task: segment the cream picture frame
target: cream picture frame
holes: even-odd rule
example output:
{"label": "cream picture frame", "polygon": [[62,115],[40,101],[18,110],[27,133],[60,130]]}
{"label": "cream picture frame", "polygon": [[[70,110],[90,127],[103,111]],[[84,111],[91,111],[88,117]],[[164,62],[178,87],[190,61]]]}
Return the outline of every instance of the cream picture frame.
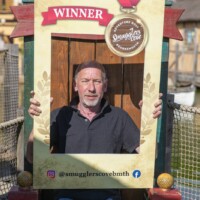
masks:
{"label": "cream picture frame", "polygon": [[[106,26],[101,26],[97,21],[85,20],[59,20],[54,24],[46,25],[42,25],[44,19],[42,13],[47,12],[50,7],[65,6],[76,6],[102,8],[115,16],[121,14],[120,5],[117,0],[111,0],[107,1],[103,0],[89,0],[85,1],[73,0],[34,0],[34,38],[35,42],[34,51],[34,90],[36,94],[35,98],[41,102],[42,115],[34,118],[34,161],[33,184],[34,188],[39,189],[101,188],[149,188],[153,187],[154,172],[156,145],[156,138],[157,120],[150,117],[154,108],[153,104],[158,97],[159,91],[161,63],[162,47],[164,16],[164,1],[156,0],[141,0],[137,6],[137,11],[135,14],[144,20],[148,28],[149,37],[145,49],[143,93],[143,104],[141,118],[141,137],[144,141],[140,146],[140,154],[50,154],[49,145],[45,142],[49,135],[50,119],[50,99],[51,49],[51,33],[57,33],[80,34],[89,34],[104,35]],[[45,127],[45,131],[41,130],[41,126]]]}

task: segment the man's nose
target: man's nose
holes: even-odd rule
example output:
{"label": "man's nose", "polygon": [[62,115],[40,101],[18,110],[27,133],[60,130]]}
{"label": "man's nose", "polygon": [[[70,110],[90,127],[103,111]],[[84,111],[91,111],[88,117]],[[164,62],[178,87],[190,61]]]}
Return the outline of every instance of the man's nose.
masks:
{"label": "man's nose", "polygon": [[95,91],[95,85],[93,81],[89,81],[88,88],[89,91]]}

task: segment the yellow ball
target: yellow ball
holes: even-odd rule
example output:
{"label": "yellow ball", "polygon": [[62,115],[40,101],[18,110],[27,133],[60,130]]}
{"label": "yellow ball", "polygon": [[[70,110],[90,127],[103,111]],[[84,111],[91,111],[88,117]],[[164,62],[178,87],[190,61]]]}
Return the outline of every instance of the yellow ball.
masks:
{"label": "yellow ball", "polygon": [[163,173],[159,175],[157,179],[157,183],[160,188],[163,189],[170,189],[174,182],[174,180],[172,176],[170,174],[166,173]]}
{"label": "yellow ball", "polygon": [[32,185],[33,177],[32,179],[32,174],[30,172],[26,171],[23,171],[19,173],[17,178],[17,182],[19,186],[24,188],[25,187],[30,187]]}

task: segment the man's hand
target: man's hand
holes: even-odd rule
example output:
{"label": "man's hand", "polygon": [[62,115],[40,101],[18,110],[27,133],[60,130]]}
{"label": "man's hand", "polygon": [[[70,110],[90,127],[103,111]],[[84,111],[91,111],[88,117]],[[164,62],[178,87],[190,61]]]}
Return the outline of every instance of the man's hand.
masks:
{"label": "man's hand", "polygon": [[33,91],[30,92],[31,96],[30,101],[30,106],[28,110],[29,115],[33,118],[35,116],[39,116],[42,112],[40,108],[39,109],[40,105],[40,102],[35,99],[34,98],[35,92]]}
{"label": "man's hand", "polygon": [[153,112],[153,117],[154,119],[159,118],[162,112],[162,99],[161,99],[163,95],[161,92],[159,95],[159,99],[155,102],[154,106],[155,108]]}
{"label": "man's hand", "polygon": [[[28,110],[29,115],[33,118],[35,116],[39,116],[42,112],[41,108],[40,110],[40,105],[41,105],[39,101],[34,98],[35,92],[33,91],[30,92],[31,96],[30,101],[30,106]],[[53,99],[51,96],[50,102],[52,105]]]}
{"label": "man's hand", "polygon": [[[159,97],[156,101],[154,105],[155,108],[152,114],[154,119],[159,118],[162,112],[162,99],[161,99],[163,95],[161,92],[159,95]],[[139,107],[142,108],[143,103],[142,99],[139,103]]]}

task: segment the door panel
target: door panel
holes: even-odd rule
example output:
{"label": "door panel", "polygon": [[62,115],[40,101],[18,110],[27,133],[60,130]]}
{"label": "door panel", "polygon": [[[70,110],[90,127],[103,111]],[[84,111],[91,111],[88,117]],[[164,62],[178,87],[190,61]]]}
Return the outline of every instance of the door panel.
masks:
{"label": "door panel", "polygon": [[64,38],[53,37],[52,40],[51,65],[51,95],[54,99],[51,109],[52,110],[67,104],[69,98],[68,91],[68,76],[69,78],[68,71],[68,39]]}

